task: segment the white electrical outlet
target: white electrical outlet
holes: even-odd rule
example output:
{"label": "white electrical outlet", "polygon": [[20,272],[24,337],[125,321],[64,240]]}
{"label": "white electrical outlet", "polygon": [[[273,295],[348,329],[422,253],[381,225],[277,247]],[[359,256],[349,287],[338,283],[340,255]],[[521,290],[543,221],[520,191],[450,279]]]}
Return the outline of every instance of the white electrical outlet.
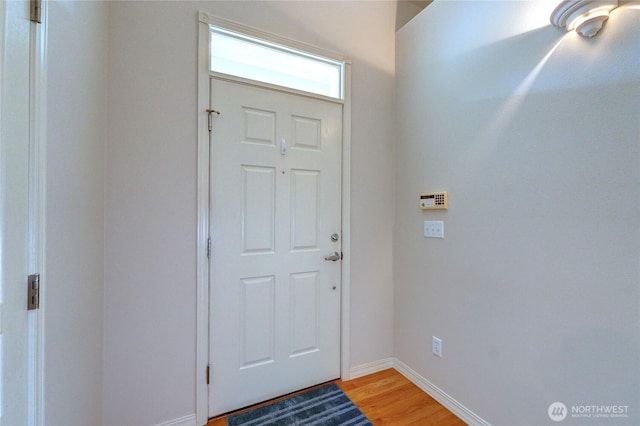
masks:
{"label": "white electrical outlet", "polygon": [[424,221],[424,234],[423,232],[425,238],[437,238],[444,239],[444,226],[443,221]]}
{"label": "white electrical outlet", "polygon": [[442,341],[439,337],[432,336],[432,350],[433,354],[439,357],[442,357]]}

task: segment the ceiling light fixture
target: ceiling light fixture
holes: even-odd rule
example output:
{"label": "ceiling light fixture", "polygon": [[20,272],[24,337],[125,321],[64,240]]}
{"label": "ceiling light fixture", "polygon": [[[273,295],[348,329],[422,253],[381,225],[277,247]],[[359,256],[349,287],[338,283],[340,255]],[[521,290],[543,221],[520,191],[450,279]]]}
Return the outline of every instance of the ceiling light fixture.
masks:
{"label": "ceiling light fixture", "polygon": [[581,35],[587,37],[592,37],[596,35],[608,18],[610,11],[618,7],[618,0],[566,0],[561,2],[553,11],[550,18],[552,24],[557,27],[569,31],[575,30]]}

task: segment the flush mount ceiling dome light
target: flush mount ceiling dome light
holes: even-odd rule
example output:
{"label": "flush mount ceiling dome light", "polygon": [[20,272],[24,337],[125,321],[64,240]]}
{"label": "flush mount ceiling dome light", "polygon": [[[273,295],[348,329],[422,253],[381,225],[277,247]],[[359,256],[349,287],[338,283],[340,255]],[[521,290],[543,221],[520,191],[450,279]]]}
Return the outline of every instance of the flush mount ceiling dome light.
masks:
{"label": "flush mount ceiling dome light", "polygon": [[608,18],[611,10],[615,9],[618,5],[618,0],[567,0],[561,2],[552,13],[550,19],[552,24],[557,27],[568,31],[575,30],[584,37],[592,37],[596,35]]}

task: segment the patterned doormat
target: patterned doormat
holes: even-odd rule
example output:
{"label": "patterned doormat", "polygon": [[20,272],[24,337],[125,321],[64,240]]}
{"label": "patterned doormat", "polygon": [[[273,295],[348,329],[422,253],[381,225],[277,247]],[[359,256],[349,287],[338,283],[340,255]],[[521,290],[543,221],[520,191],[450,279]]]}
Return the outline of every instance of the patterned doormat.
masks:
{"label": "patterned doormat", "polygon": [[236,415],[228,416],[227,421],[227,426],[287,426],[291,425],[308,426],[372,426],[372,424],[335,383],[326,386],[320,387],[275,403]]}

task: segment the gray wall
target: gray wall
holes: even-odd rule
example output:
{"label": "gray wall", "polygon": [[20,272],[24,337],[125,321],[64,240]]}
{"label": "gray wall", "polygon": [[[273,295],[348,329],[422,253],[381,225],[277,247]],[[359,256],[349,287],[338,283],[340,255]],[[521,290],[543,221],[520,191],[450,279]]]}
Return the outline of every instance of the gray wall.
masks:
{"label": "gray wall", "polygon": [[[399,31],[396,44],[397,110],[395,258],[395,356],[485,420],[496,425],[552,424],[546,409],[556,400],[571,405],[629,405],[631,418],[616,420],[614,424],[637,424],[640,417],[640,313],[640,10],[636,1],[614,11],[602,32],[594,39],[583,39],[574,33],[564,34],[549,26],[550,2],[454,2],[436,1]],[[417,206],[419,192],[448,190],[449,211],[423,212]],[[444,220],[445,240],[424,239],[422,235],[422,220]],[[443,358],[431,355],[431,336],[443,339]],[[585,424],[569,417],[563,424]]]}
{"label": "gray wall", "polygon": [[102,416],[103,320],[104,272],[104,155],[106,136],[106,90],[107,6],[101,2],[68,2],[50,1],[48,5],[47,99],[46,162],[46,242],[44,288],[44,417],[46,425],[75,426],[95,424]]}
{"label": "gray wall", "polygon": [[393,177],[393,123],[395,3],[391,2],[141,2],[109,2],[108,63],[108,129],[106,186],[104,423],[108,425],[158,424],[195,413],[196,247],[197,48],[198,10],[352,56],[353,103],[352,126],[352,152],[351,367],[393,356],[392,279]]}

